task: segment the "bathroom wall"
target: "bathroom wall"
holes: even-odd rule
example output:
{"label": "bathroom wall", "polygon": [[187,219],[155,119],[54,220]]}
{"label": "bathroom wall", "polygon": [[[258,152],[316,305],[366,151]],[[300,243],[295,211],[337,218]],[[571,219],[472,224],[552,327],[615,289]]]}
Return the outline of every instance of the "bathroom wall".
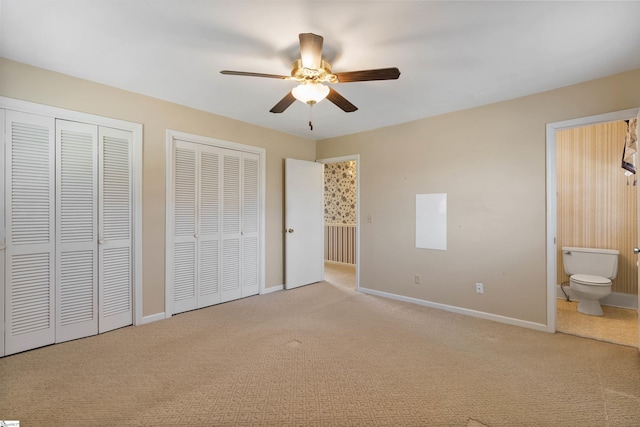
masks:
{"label": "bathroom wall", "polygon": [[353,225],[356,223],[356,187],[355,183],[356,175],[356,161],[344,161],[346,162],[330,163],[324,165],[324,212],[325,224],[330,224]]}
{"label": "bathroom wall", "polygon": [[636,257],[633,253],[633,248],[637,243],[637,197],[638,187],[633,185],[634,176],[630,177],[628,186],[624,170],[620,167],[627,126],[624,121],[621,121],[559,131],[556,136],[557,148],[558,228],[558,284],[569,280],[563,269],[561,247],[566,246],[589,247],[608,249],[615,249],[620,252],[618,274],[612,285],[613,292],[638,294]]}

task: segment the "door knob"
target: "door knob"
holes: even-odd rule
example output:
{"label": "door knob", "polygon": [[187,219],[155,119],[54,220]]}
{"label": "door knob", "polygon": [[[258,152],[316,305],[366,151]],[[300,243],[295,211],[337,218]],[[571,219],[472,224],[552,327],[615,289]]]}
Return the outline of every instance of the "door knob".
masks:
{"label": "door knob", "polygon": [[639,254],[640,252],[640,248],[636,247],[635,246],[633,250],[634,254]]}
{"label": "door knob", "polygon": [[295,232],[294,231],[294,229],[290,228],[286,230],[286,232],[291,233]]}

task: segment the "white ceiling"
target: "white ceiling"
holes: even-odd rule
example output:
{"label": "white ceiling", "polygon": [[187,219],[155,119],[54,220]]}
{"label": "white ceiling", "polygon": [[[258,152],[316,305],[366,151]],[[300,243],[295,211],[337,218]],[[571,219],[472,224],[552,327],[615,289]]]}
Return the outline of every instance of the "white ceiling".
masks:
{"label": "white ceiling", "polygon": [[[640,1],[616,2],[500,2],[364,1],[325,1],[67,0],[0,0],[0,56],[259,125],[315,140],[363,131],[544,91],[640,67]],[[292,61],[299,56],[298,33],[311,32],[324,36],[324,56],[337,72],[398,66],[402,74],[398,80],[339,84],[332,87],[360,109],[348,114],[326,100],[313,107],[314,131],[308,130],[309,106],[297,101],[281,115],[268,112],[296,83],[273,79],[220,75],[219,71],[224,69],[288,75]]]}

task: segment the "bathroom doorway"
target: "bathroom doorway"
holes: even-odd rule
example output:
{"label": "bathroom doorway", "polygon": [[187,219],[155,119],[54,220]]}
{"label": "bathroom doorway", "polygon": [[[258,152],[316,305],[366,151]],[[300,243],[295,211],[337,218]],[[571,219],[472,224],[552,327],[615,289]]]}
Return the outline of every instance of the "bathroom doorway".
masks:
{"label": "bathroom doorway", "polygon": [[[547,248],[548,282],[548,331],[560,332],[627,345],[638,347],[638,276],[637,257],[632,249],[640,243],[638,236],[638,185],[634,186],[634,176],[627,177],[620,165],[627,126],[624,120],[635,118],[638,114],[638,109],[613,113],[547,125],[547,212],[548,244]],[[568,279],[562,268],[562,246],[594,247],[620,250],[618,275],[613,282],[611,295],[602,300],[604,317],[590,316],[578,313],[568,285],[561,287]]]}
{"label": "bathroom doorway", "polygon": [[316,160],[325,165],[324,176],[325,193],[324,220],[325,237],[324,242],[325,280],[336,284],[341,287],[359,290],[359,154],[340,157]]}

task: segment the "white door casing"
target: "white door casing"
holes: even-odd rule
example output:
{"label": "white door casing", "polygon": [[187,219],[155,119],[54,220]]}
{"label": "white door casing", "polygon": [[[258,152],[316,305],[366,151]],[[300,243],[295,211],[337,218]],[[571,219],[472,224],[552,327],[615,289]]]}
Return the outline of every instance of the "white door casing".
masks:
{"label": "white door casing", "polygon": [[285,159],[285,288],[290,289],[324,280],[324,272],[323,197],[323,165],[319,163],[293,159]]}

